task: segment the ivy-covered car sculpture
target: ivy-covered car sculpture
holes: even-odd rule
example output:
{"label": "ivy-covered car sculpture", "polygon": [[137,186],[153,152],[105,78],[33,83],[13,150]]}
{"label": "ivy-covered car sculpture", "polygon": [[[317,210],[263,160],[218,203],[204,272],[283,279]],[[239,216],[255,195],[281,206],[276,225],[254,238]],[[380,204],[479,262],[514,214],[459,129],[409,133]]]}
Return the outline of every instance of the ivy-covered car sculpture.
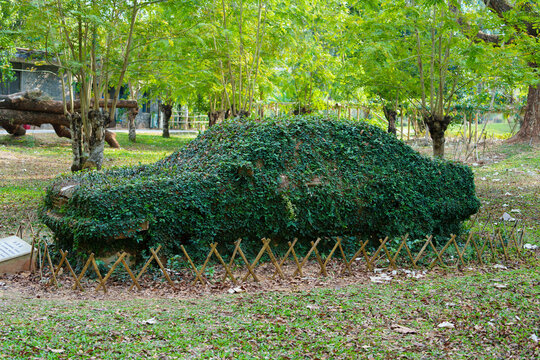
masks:
{"label": "ivy-covered car sculpture", "polygon": [[259,243],[262,236],[277,239],[299,238],[299,242],[327,236],[359,236],[365,239],[410,234],[410,238],[420,238],[427,235],[446,236],[460,231],[460,224],[479,210],[471,169],[465,166],[445,161],[432,160],[419,154],[393,136],[364,122],[311,116],[307,117],[288,117],[258,121],[236,119],[215,126],[200,135],[183,148],[155,164],[114,169],[101,172],[84,172],[59,178],[48,188],[41,211],[41,219],[54,233],[63,248],[101,253],[130,248],[145,248],[161,243],[168,254],[178,254],[180,244],[196,249],[215,241],[231,245],[238,238]]}

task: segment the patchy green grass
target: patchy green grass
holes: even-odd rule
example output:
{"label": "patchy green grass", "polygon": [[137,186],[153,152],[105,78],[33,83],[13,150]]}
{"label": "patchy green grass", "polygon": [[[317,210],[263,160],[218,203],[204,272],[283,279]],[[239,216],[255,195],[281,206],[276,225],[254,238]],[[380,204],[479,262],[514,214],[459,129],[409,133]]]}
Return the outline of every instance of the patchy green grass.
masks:
{"label": "patchy green grass", "polygon": [[483,219],[491,213],[491,219],[497,221],[505,212],[520,221],[520,225],[525,229],[526,241],[540,245],[540,148],[521,144],[509,145],[505,144],[498,147],[497,151],[505,157],[486,166],[473,167],[478,195],[482,202]]}
{"label": "patchy green grass", "polygon": [[[162,299],[115,301],[66,300],[12,299],[5,296],[0,304],[0,340],[2,344],[0,355],[12,359],[35,358],[225,358],[306,359],[404,358],[409,359],[474,358],[482,359],[507,358],[531,359],[540,356],[540,346],[533,338],[540,335],[540,266],[535,264],[530,267],[493,273],[446,277],[434,274],[421,280],[405,280],[388,284],[367,284],[294,293],[274,292],[217,296],[189,300],[179,299]],[[444,322],[450,322],[455,328],[438,327]]]}

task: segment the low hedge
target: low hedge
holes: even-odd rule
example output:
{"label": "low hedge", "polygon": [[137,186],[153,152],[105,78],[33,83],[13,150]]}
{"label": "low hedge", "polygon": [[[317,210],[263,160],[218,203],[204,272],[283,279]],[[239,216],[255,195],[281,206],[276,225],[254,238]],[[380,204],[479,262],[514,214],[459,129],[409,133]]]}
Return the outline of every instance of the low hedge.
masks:
{"label": "low hedge", "polygon": [[[299,117],[283,117],[259,121],[235,119],[215,126],[200,135],[185,147],[155,164],[115,169],[101,172],[85,172],[59,178],[48,188],[41,211],[41,218],[57,237],[61,247],[100,253],[162,244],[168,255],[179,254],[179,245],[184,244],[196,255],[204,256],[210,242],[231,244],[240,237],[260,248],[260,238],[289,239],[296,237],[305,244],[317,237],[344,236],[359,236],[372,239],[409,233],[412,239],[428,235],[443,236],[460,232],[460,224],[479,210],[471,169],[463,165],[424,157],[397,139],[378,128],[359,121],[348,121],[318,116]],[[60,190],[67,185],[74,185],[66,203],[62,205],[55,203]],[[145,223],[149,225],[147,231],[133,231]]]}

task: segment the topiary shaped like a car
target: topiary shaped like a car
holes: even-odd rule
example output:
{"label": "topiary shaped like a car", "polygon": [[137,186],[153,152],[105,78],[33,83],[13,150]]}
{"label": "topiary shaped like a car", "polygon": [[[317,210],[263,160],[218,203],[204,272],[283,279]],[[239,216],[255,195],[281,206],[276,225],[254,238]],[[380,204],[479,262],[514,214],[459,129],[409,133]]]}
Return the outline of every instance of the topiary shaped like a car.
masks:
{"label": "topiary shaped like a car", "polygon": [[236,119],[215,126],[200,135],[183,148],[155,164],[115,169],[99,172],[85,172],[59,178],[48,188],[41,211],[41,219],[55,234],[62,247],[100,253],[129,248],[138,248],[162,244],[169,255],[177,253],[181,244],[206,250],[208,242],[231,243],[241,237],[245,241],[256,241],[260,247],[260,238],[287,239],[298,237],[300,242],[328,236],[359,236],[365,239],[400,236],[409,233],[412,239],[428,235],[445,236],[460,232],[460,224],[479,210],[471,169],[463,165],[424,157],[391,135],[364,122],[339,120],[332,118],[310,116],[306,117],[288,117],[258,121]]}

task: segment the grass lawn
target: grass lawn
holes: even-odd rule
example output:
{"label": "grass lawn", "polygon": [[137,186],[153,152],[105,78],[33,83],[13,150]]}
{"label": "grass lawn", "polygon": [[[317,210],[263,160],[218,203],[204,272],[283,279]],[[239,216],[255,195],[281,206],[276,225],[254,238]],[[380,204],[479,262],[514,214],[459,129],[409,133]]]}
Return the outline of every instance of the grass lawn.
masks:
{"label": "grass lawn", "polygon": [[[0,278],[0,358],[18,359],[39,358],[61,359],[86,358],[194,358],[337,359],[341,358],[406,359],[474,358],[485,359],[531,359],[540,357],[540,264],[537,258],[520,267],[496,269],[491,265],[481,268],[429,272],[426,277],[415,279],[397,277],[389,283],[378,284],[367,281],[345,286],[336,286],[329,280],[323,289],[309,290],[283,285],[284,291],[214,295],[203,297],[180,298],[171,292],[168,298],[159,297],[118,299],[102,295],[68,298],[53,293],[43,298],[24,295],[11,289],[9,280]],[[70,142],[48,133],[18,140],[0,136],[0,236],[13,234],[21,220],[36,209],[48,181],[70,166]],[[478,195],[483,205],[482,220],[490,213],[495,220],[506,211],[521,220],[526,232],[526,242],[540,245],[540,148],[523,145],[503,145],[487,151],[490,161],[474,167]],[[170,153],[189,141],[189,137],[173,137],[167,140],[151,135],[137,135],[138,144],[129,144],[126,134],[117,134],[123,149],[106,149],[105,167],[152,162]],[[452,325],[438,327],[446,322]]]}
{"label": "grass lawn", "polygon": [[[192,299],[138,299],[118,301],[102,300],[21,299],[2,296],[0,324],[0,356],[12,359],[41,358],[184,358],[347,359],[365,358],[384,359],[435,359],[448,358],[509,359],[531,359],[540,357],[540,345],[532,339],[540,335],[540,265],[536,263],[527,268],[487,273],[470,273],[459,276],[446,276],[434,273],[423,279],[396,281],[389,284],[364,284],[299,292],[272,292],[215,296]],[[438,327],[447,321],[449,327]]]}

